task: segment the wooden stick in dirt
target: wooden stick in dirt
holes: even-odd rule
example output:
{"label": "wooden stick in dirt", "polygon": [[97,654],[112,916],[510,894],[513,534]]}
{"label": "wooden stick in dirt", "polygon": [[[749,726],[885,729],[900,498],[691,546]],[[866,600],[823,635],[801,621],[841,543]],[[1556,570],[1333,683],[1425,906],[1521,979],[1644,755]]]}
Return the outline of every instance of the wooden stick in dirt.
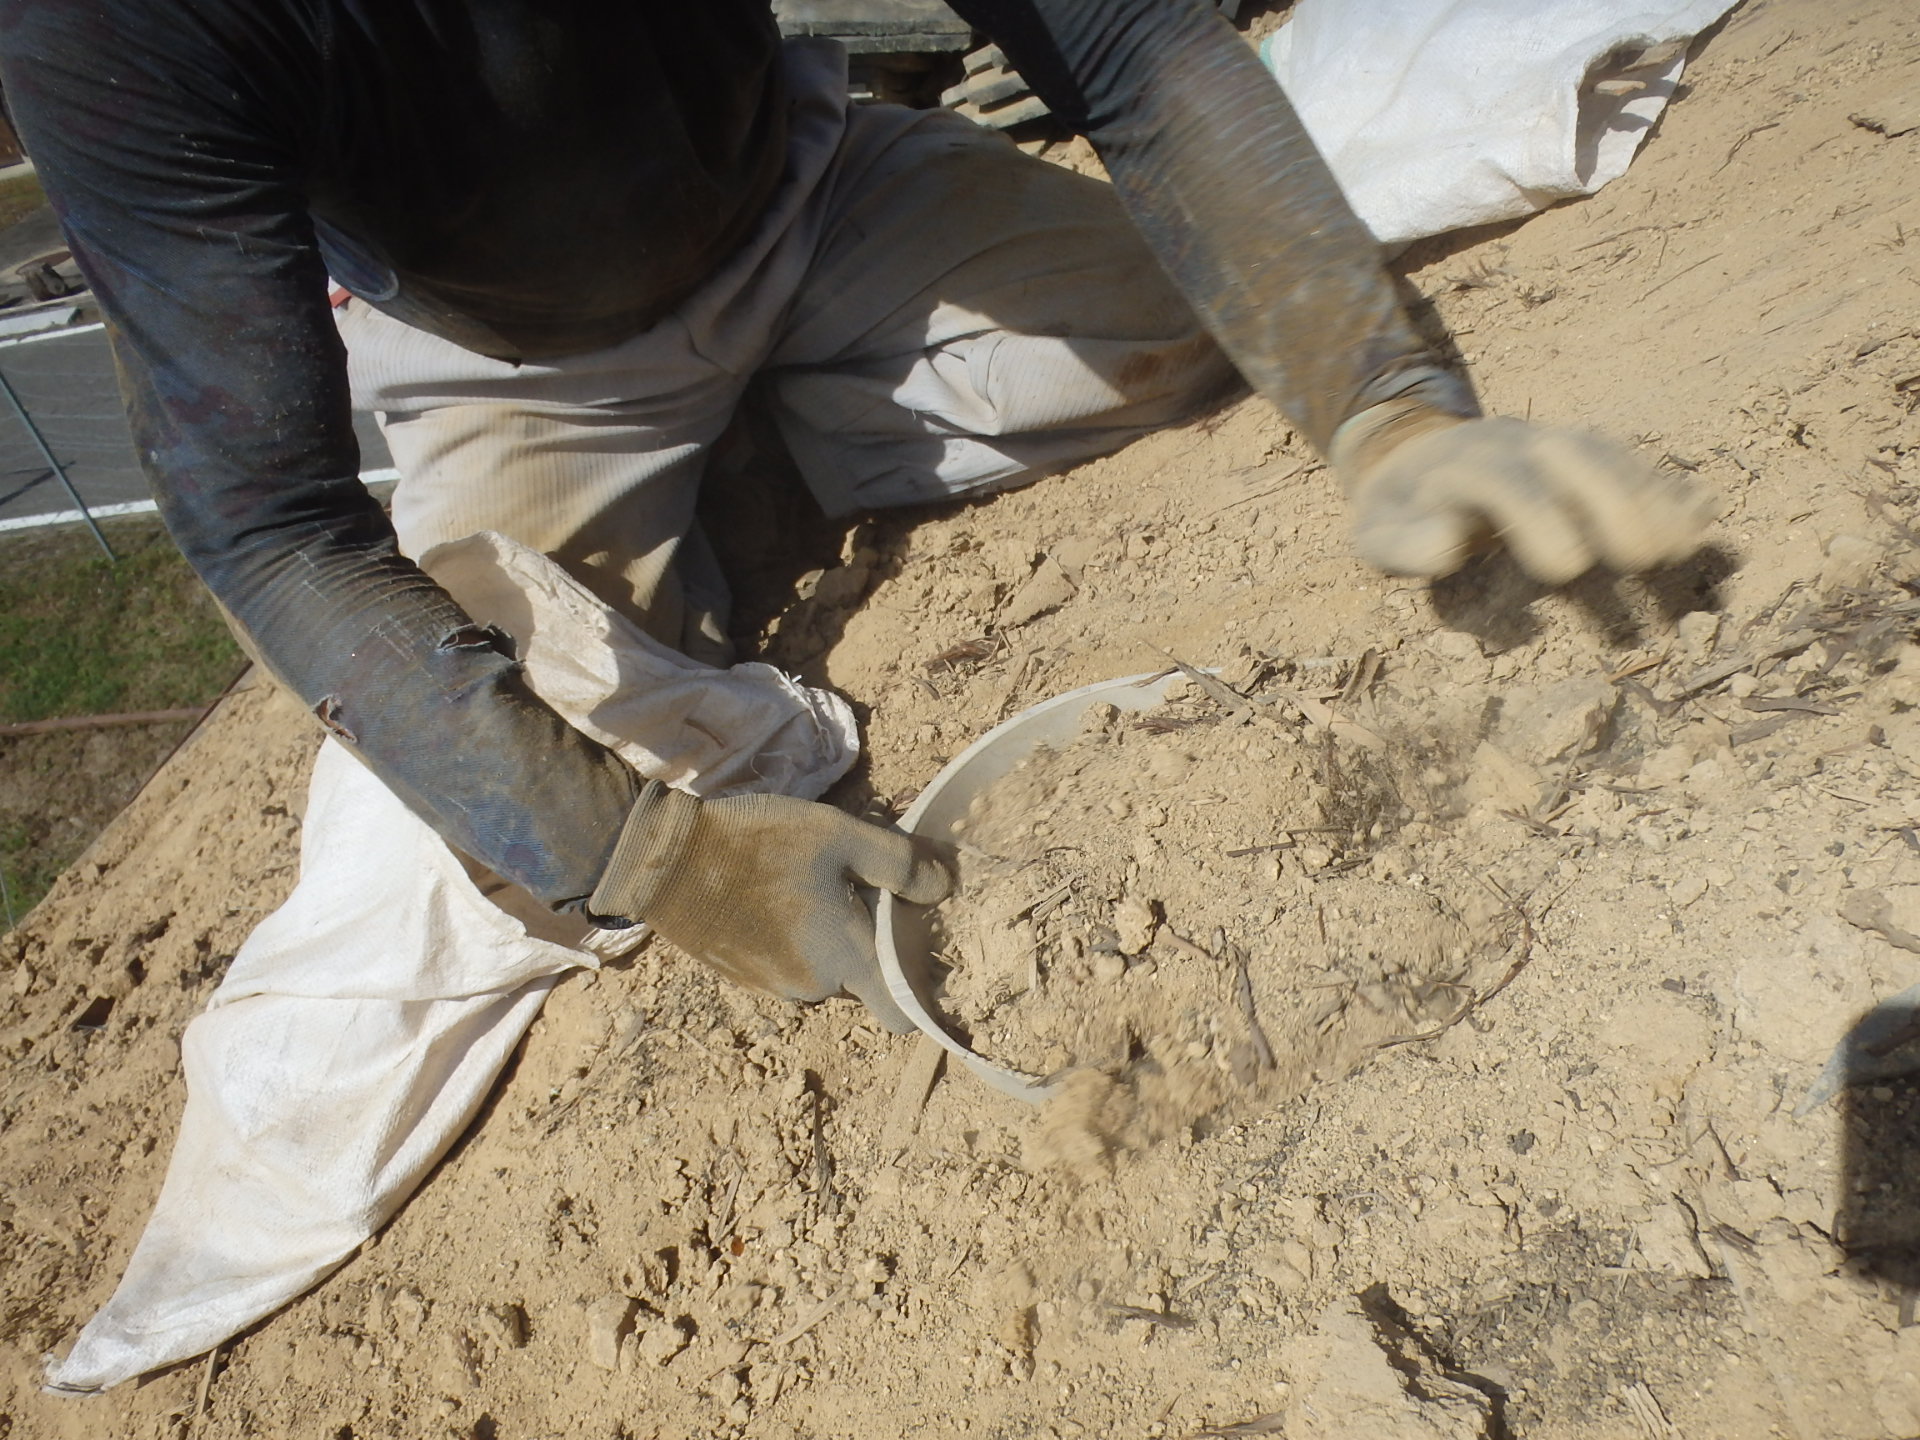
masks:
{"label": "wooden stick in dirt", "polygon": [[1805,648],[1820,638],[1822,631],[1801,628],[1790,633],[1778,641],[1753,653],[1710,666],[1682,682],[1670,698],[1675,700],[1685,699],[1765,660],[1786,655]]}
{"label": "wooden stick in dirt", "polygon": [[1235,983],[1236,997],[1247,1025],[1257,1068],[1267,1070],[1275,1068],[1276,1060],[1270,1043],[1259,1021],[1251,983],[1248,953],[1239,945],[1226,945],[1224,949],[1233,962],[1236,974]]}

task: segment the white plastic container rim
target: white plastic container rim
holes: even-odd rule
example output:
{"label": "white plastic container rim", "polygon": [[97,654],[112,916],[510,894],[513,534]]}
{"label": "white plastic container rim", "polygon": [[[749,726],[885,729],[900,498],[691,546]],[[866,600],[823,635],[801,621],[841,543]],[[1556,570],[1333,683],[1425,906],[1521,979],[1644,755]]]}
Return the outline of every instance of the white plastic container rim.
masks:
{"label": "white plastic container rim", "polygon": [[[954,824],[965,817],[974,798],[1014,769],[1039,746],[1069,742],[1079,731],[1083,716],[1095,705],[1106,704],[1124,712],[1146,711],[1160,705],[1178,669],[1096,683],[1059,695],[1019,713],[986,733],[946,765],[903,815],[899,825],[908,832],[950,845],[955,839]],[[1036,1104],[1048,1099],[1056,1084],[985,1059],[961,1042],[943,1023],[933,1002],[937,907],[912,905],[882,891],[877,902],[877,948],[881,970],[893,999],[922,1033],[934,1040],[985,1082],[1005,1094]]]}

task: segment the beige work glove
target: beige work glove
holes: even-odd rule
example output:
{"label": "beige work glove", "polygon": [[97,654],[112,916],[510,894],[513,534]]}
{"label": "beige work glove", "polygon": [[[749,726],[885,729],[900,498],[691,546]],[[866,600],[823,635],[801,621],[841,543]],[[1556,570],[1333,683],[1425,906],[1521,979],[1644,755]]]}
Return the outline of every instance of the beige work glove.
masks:
{"label": "beige work glove", "polygon": [[1336,431],[1328,454],[1355,507],[1354,548],[1363,559],[1389,573],[1437,578],[1458,569],[1481,542],[1491,537],[1508,547],[1521,567],[1544,584],[1564,584],[1599,563],[1624,572],[1643,571],[1683,559],[1697,549],[1716,508],[1706,493],[1687,479],[1658,473],[1615,445],[1596,437],[1505,418],[1467,419],[1406,401],[1389,401],[1353,416]]}
{"label": "beige work glove", "polygon": [[895,1034],[914,1028],[892,999],[878,969],[873,916],[854,886],[867,885],[887,890],[914,904],[932,904],[949,894],[953,876],[925,841],[852,818],[829,805],[766,794],[702,800],[656,782],[645,785],[587,908],[596,919],[643,920],[664,938],[738,983],[795,1000],[813,1001],[844,992],[857,996]]}

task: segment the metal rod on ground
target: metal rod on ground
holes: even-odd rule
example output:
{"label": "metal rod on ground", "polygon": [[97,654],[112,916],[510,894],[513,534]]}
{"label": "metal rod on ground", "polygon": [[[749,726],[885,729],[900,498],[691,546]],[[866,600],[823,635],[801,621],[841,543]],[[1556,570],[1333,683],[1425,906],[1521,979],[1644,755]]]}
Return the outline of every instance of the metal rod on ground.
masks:
{"label": "metal rod on ground", "polygon": [[10,891],[6,882],[4,867],[0,865],[0,903],[3,903],[7,921],[7,929],[11,931],[18,926],[11,902]]}
{"label": "metal rod on ground", "polygon": [[0,390],[34,441],[44,458],[80,513],[110,562],[117,562],[117,557],[87,506],[37,428],[5,375],[0,373]]}
{"label": "metal rod on ground", "polygon": [[64,717],[35,721],[0,724],[0,739],[57,732],[162,723],[203,718],[209,707],[200,706],[154,711],[79,717]]}

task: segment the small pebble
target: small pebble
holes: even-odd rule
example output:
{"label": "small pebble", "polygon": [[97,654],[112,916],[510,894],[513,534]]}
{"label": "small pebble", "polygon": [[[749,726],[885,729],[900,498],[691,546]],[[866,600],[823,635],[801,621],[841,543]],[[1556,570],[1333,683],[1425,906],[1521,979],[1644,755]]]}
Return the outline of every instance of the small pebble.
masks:
{"label": "small pebble", "polygon": [[589,1358],[598,1367],[610,1371],[618,1370],[621,1341],[630,1330],[637,1303],[626,1295],[612,1295],[593,1302],[586,1310]]}
{"label": "small pebble", "polygon": [[1113,906],[1112,923],[1118,938],[1118,947],[1123,954],[1136,955],[1145,950],[1152,941],[1159,924],[1158,907],[1155,902],[1129,893]]}
{"label": "small pebble", "polygon": [[650,1325],[641,1339],[639,1348],[641,1357],[656,1366],[664,1366],[688,1347],[693,1326],[691,1320],[685,1316],[672,1321]]}
{"label": "small pebble", "polygon": [[484,1307],[479,1314],[479,1329],[503,1348],[515,1349],[523,1347],[527,1341],[529,1330],[528,1318],[524,1309],[519,1303]]}

